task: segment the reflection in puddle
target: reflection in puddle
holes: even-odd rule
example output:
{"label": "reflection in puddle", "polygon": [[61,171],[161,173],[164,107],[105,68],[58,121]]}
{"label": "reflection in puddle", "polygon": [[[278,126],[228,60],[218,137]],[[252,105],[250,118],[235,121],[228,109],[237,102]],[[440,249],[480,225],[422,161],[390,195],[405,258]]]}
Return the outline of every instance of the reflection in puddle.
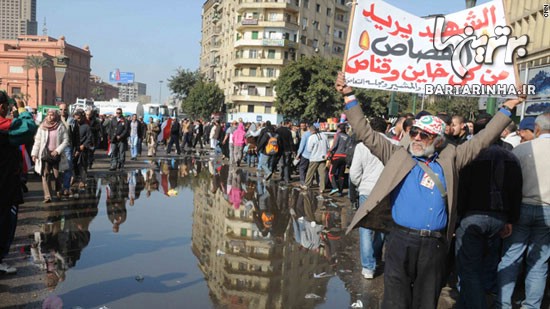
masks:
{"label": "reflection in puddle", "polygon": [[[167,302],[206,307],[228,306],[268,308],[309,308],[327,301],[328,282],[339,275],[335,270],[343,223],[347,218],[346,211],[334,201],[317,199],[312,192],[272,181],[264,182],[254,170],[227,166],[218,161],[189,156],[181,160],[161,160],[150,162],[148,168],[104,175],[99,179],[88,179],[87,189],[80,193],[80,199],[51,203],[47,222],[32,236],[36,241],[29,249],[36,264],[44,270],[49,287],[57,293],[67,306],[131,306]],[[338,293],[330,292],[330,302],[343,307],[349,306],[349,297],[340,283]]]}

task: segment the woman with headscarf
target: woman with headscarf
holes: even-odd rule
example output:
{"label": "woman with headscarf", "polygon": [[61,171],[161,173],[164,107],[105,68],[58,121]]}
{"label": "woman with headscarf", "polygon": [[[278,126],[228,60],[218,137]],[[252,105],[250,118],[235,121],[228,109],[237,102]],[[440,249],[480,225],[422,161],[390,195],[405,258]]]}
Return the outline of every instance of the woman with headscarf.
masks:
{"label": "woman with headscarf", "polygon": [[49,109],[46,116],[37,132],[31,154],[33,162],[35,163],[35,171],[41,175],[44,193],[44,203],[51,203],[51,196],[48,178],[49,174],[53,173],[55,184],[55,189],[58,199],[61,195],[61,179],[59,176],[60,164],[63,171],[67,168],[62,166],[67,165],[67,161],[64,155],[64,149],[69,145],[69,140],[67,132],[64,125],[60,125],[61,123],[60,116],[57,110]]}

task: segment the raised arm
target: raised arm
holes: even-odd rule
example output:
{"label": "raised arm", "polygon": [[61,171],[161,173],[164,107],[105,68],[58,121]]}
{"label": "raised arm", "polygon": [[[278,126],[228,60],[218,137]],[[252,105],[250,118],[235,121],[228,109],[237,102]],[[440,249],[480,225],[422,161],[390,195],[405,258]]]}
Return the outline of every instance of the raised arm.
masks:
{"label": "raised arm", "polygon": [[495,115],[483,130],[474,135],[472,139],[458,146],[457,147],[456,167],[460,169],[476,158],[480,151],[490,146],[494,141],[500,137],[500,134],[510,122],[511,111],[519,104],[523,102],[523,98],[517,98],[506,101],[501,109]]}
{"label": "raised arm", "polygon": [[394,145],[388,140],[384,138],[373,130],[368,123],[357,100],[354,95],[352,88],[346,84],[345,77],[343,72],[339,72],[336,81],[336,90],[344,96],[345,102],[345,112],[348,120],[358,139],[362,141],[369,150],[385,164],[394,152],[399,149],[399,146]]}

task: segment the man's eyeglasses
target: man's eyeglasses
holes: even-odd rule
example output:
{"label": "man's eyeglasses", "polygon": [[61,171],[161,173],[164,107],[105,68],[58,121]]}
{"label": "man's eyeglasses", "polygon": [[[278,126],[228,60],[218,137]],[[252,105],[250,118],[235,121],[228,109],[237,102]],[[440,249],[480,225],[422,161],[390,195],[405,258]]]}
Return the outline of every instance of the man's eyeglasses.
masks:
{"label": "man's eyeglasses", "polygon": [[123,114],[120,112],[116,112],[117,115]]}
{"label": "man's eyeglasses", "polygon": [[411,139],[414,139],[418,136],[416,135],[420,135],[421,140],[430,140],[434,138],[436,136],[425,132],[421,130],[416,128],[412,128],[409,132],[409,135]]}

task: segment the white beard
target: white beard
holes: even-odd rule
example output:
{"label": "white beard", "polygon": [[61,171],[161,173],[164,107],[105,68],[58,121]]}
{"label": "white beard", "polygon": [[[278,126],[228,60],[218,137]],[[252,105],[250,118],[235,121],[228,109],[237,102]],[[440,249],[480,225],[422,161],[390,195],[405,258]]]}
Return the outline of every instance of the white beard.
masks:
{"label": "white beard", "polygon": [[[412,141],[409,147],[409,152],[413,155],[417,157],[431,157],[435,152],[435,147],[433,142],[430,146],[425,146],[421,143]],[[413,145],[420,145],[421,149],[417,151],[413,150]]]}

